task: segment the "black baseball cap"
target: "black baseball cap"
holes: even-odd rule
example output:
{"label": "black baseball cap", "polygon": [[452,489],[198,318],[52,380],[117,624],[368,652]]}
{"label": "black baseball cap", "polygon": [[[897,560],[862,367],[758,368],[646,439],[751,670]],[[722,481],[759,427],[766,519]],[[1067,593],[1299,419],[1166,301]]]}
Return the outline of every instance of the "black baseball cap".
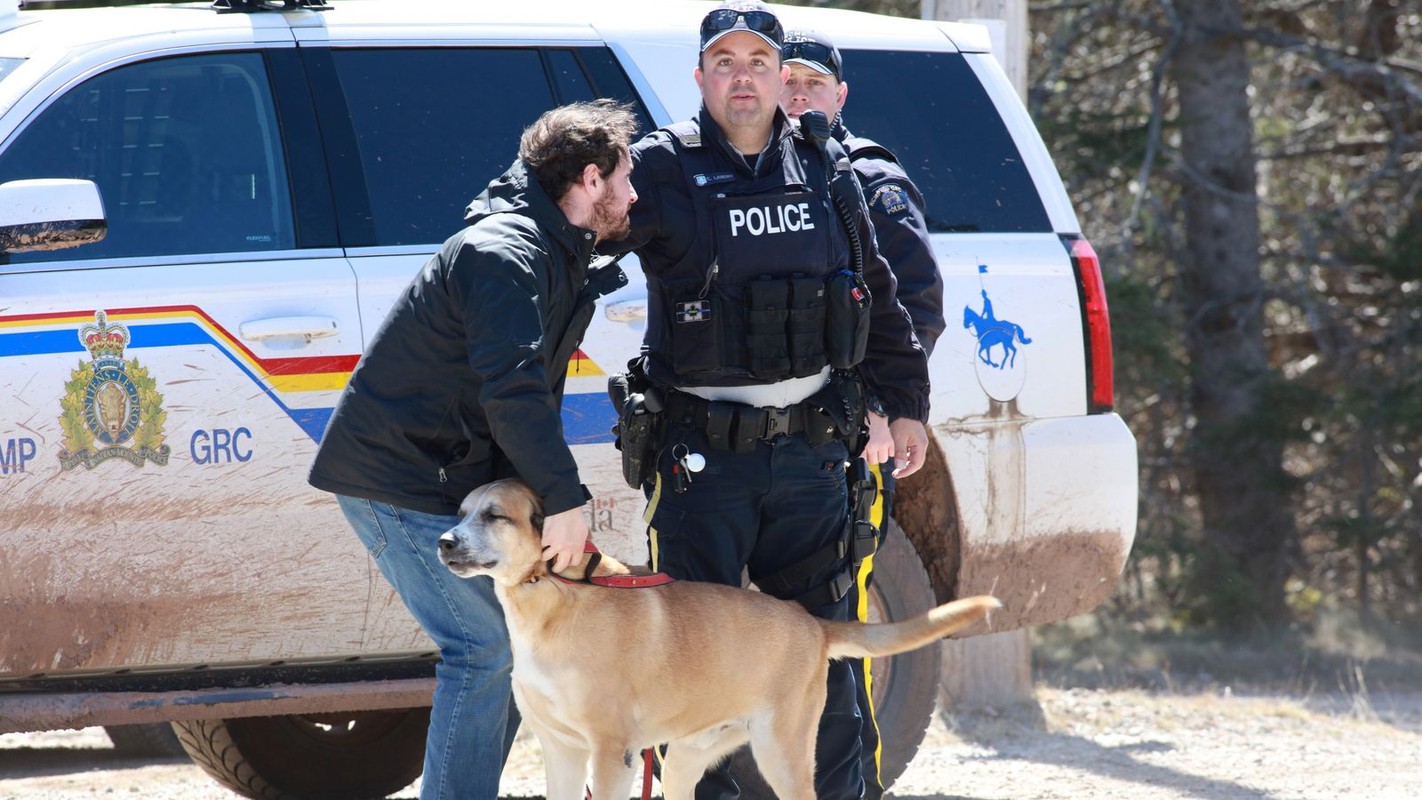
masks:
{"label": "black baseball cap", "polygon": [[783,28],[774,14],[766,4],[757,0],[727,0],[703,18],[700,29],[700,51],[702,52],[728,34],[741,31],[755,34],[776,50],[780,49],[784,40]]}
{"label": "black baseball cap", "polygon": [[782,62],[788,64],[792,63],[804,65],[822,74],[832,76],[838,81],[842,81],[842,63],[839,51],[830,38],[826,35],[817,31],[791,31],[785,35],[781,48]]}

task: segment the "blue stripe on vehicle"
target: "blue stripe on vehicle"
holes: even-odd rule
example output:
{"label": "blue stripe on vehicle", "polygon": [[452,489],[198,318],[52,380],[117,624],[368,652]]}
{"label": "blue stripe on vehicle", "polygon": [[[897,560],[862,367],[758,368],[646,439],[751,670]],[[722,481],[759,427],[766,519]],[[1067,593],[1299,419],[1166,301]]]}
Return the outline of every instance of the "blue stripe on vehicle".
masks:
{"label": "blue stripe on vehicle", "polygon": [[[212,345],[262,389],[263,393],[314,441],[319,442],[334,409],[328,407],[292,408],[240,359],[201,326],[190,322],[144,324],[127,322],[131,338],[129,349]],[[566,440],[573,445],[609,443],[612,439],[611,428],[615,422],[615,414],[605,393],[565,394],[562,412],[562,419]],[[27,331],[0,335],[0,355],[11,356],[86,352],[73,331]]]}
{"label": "blue stripe on vehicle", "polygon": [[616,420],[610,400],[605,393],[598,392],[582,394],[566,394],[563,401],[562,416],[565,438],[570,445],[607,443],[613,440],[611,429]]}

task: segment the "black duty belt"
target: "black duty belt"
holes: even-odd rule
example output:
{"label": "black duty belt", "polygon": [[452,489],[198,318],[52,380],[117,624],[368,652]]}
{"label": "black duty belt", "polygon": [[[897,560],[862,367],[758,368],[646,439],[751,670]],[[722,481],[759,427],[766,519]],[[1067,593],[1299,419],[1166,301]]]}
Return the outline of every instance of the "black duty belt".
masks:
{"label": "black duty belt", "polygon": [[803,434],[812,445],[824,444],[835,438],[836,428],[833,419],[816,404],[805,402],[785,407],[758,407],[726,401],[711,401],[687,393],[674,391],[668,394],[666,406],[670,421],[688,424],[705,432],[712,448],[743,453],[752,451],[758,441],[770,440],[782,435]]}

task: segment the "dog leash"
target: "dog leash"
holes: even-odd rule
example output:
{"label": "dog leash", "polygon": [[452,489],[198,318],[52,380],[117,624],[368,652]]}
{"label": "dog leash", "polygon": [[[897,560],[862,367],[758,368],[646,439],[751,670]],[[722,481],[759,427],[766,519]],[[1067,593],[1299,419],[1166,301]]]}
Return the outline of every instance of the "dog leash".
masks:
{"label": "dog leash", "polygon": [[[647,748],[642,751],[644,765],[641,800],[650,800],[651,796],[651,789],[653,777],[653,748]],[[592,800],[592,794],[590,788],[585,786],[585,800]]]}
{"label": "dog leash", "polygon": [[550,559],[549,574],[562,582],[572,584],[588,584],[610,588],[646,588],[660,586],[674,582],[676,579],[664,573],[654,573],[647,575],[617,575],[595,576],[593,573],[602,560],[602,555],[598,549],[591,541],[586,541],[584,551],[588,557],[584,570],[584,576],[580,579],[568,578],[552,572]]}

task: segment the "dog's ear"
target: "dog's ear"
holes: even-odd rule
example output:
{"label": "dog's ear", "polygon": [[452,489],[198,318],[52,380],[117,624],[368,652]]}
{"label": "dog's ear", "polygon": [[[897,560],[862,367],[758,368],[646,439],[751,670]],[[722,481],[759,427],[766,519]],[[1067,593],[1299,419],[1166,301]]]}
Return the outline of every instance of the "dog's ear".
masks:
{"label": "dog's ear", "polygon": [[542,507],[541,499],[531,488],[524,485],[525,494],[530,506],[530,524],[533,529],[541,535],[543,531],[543,526],[545,517]]}

